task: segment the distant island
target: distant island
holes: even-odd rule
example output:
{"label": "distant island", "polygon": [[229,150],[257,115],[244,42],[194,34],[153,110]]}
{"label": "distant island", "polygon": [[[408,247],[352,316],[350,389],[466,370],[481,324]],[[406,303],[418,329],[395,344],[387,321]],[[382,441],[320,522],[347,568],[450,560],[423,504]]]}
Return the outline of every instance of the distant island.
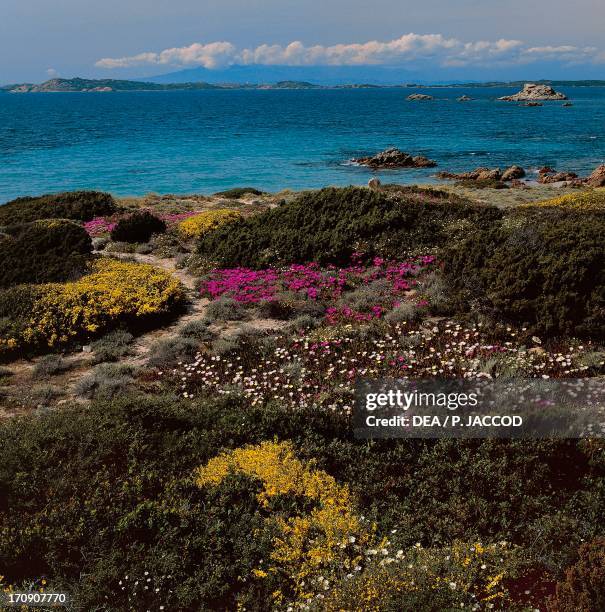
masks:
{"label": "distant island", "polygon": [[[15,93],[97,92],[158,91],[197,90],[260,89],[328,89],[385,88],[399,87],[414,88],[455,88],[524,87],[525,81],[506,82],[427,84],[404,83],[393,85],[381,85],[362,83],[358,84],[326,85],[315,84],[305,81],[287,80],[269,84],[235,83],[214,84],[206,82],[160,83],[145,81],[108,79],[60,78],[54,78],[39,84],[29,83],[11,84],[0,87],[0,92]],[[555,87],[576,87],[605,86],[605,80],[552,81],[548,80],[538,80],[533,83]]]}
{"label": "distant island", "polygon": [[[270,84],[213,84],[205,82],[170,83],[158,83],[146,81],[106,79],[92,79],[74,78],[70,79],[54,78],[39,84],[29,83],[11,84],[0,87],[0,91],[11,93],[44,93],[67,92],[114,92],[139,91],[207,90],[236,89],[320,89],[325,87],[303,81],[281,81]],[[337,86],[344,88],[371,88],[379,86],[367,84]]]}

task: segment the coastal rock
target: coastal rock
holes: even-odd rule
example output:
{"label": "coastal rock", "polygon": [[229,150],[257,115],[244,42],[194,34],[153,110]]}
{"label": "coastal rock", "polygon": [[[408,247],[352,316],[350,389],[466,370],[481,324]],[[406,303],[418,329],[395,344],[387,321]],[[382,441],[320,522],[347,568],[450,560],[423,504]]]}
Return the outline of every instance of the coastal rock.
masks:
{"label": "coastal rock", "polygon": [[501,97],[499,100],[506,101],[512,101],[516,102],[525,101],[550,100],[567,100],[568,98],[565,94],[555,91],[551,86],[542,84],[526,83],[523,90],[514,95]]}
{"label": "coastal rock", "polygon": [[586,183],[590,186],[595,187],[605,187],[605,164],[595,169],[591,175],[586,179]]}
{"label": "coastal rock", "polygon": [[[577,174],[573,172],[557,172],[549,168],[540,170],[538,178],[538,182],[542,184],[549,184],[570,181],[572,181],[578,178]],[[543,172],[543,170],[548,170],[547,172]]]}
{"label": "coastal rock", "polygon": [[485,170],[479,173],[476,179],[478,181],[498,181],[502,179],[502,174],[500,168],[492,169]]}
{"label": "coastal rock", "polygon": [[472,171],[463,173],[441,172],[437,174],[438,178],[452,179],[466,181],[496,181],[501,180],[502,174],[500,168],[492,169],[485,167],[480,167]]}
{"label": "coastal rock", "polygon": [[562,105],[564,107],[571,107],[574,105],[570,102],[567,102]]}
{"label": "coastal rock", "polygon": [[539,102],[532,101],[524,104],[521,106],[528,107],[539,107],[543,106],[543,104]]}
{"label": "coastal rock", "polygon": [[461,97],[457,98],[457,101],[460,102],[472,101],[473,99],[470,97],[466,95],[462,95]]}
{"label": "coastal rock", "polygon": [[375,169],[418,168],[436,167],[437,163],[423,156],[412,156],[395,148],[391,148],[372,156],[359,158],[352,160],[357,163]]}
{"label": "coastal rock", "polygon": [[408,101],[424,101],[433,100],[434,98],[433,96],[425,94],[416,93],[409,96],[407,98]]}
{"label": "coastal rock", "polygon": [[368,188],[371,189],[376,190],[374,189],[379,189],[381,185],[381,180],[375,177],[368,181]]}
{"label": "coastal rock", "polygon": [[477,180],[480,174],[491,171],[490,169],[485,167],[481,167],[472,171],[463,173],[453,173],[445,171],[437,174],[438,178],[448,179],[463,180]]}
{"label": "coastal rock", "polygon": [[514,165],[505,170],[501,177],[503,181],[511,181],[515,180],[520,179],[526,176],[525,170],[521,167],[517,165]]}

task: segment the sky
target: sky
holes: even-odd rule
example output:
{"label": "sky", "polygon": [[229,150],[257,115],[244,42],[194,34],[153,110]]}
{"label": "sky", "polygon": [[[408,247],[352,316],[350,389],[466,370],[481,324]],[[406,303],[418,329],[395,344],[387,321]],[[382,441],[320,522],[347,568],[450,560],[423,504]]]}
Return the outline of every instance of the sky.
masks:
{"label": "sky", "polygon": [[376,0],[116,0],[0,0],[0,83],[39,82],[53,76],[74,77],[142,78],[198,67],[222,71],[232,65],[261,66],[289,65],[300,66],[396,66],[421,72],[426,80],[505,78],[605,78],[605,43],[602,32],[605,21],[604,0]]}

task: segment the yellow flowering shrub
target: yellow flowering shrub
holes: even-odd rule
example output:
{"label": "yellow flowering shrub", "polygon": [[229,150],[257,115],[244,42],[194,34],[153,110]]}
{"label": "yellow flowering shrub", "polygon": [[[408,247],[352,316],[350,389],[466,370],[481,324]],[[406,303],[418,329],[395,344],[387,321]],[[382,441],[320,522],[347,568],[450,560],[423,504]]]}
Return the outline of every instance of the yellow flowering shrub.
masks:
{"label": "yellow flowering shrub", "polygon": [[178,280],[169,274],[150,265],[126,262],[101,257],[89,264],[89,273],[76,281],[64,283],[51,283],[14,288],[26,294],[28,303],[22,310],[7,336],[0,338],[0,349],[19,349],[23,347],[40,346],[54,347],[77,338],[85,338],[95,335],[125,319],[139,319],[168,312],[185,299],[184,291]]}
{"label": "yellow flowering shrub", "polygon": [[[231,473],[241,473],[261,482],[262,488],[257,498],[263,508],[271,510],[273,500],[279,496],[293,496],[312,501],[312,507],[307,513],[294,517],[271,516],[269,520],[276,526],[279,534],[274,540],[274,548],[271,555],[272,567],[253,569],[253,575],[261,579],[267,576],[267,572],[284,574],[293,584],[293,588],[298,598],[303,600],[313,596],[312,583],[317,581],[317,576],[324,576],[337,567],[348,572],[362,559],[359,550],[370,542],[373,529],[359,518],[355,512],[349,488],[345,485],[339,485],[332,476],[323,471],[315,469],[311,463],[304,463],[295,457],[291,443],[265,442],[257,446],[250,446],[223,453],[197,470],[196,479],[198,486],[218,485]],[[281,593],[273,593],[276,600],[281,597]]]}
{"label": "yellow flowering shrub", "polygon": [[223,225],[234,221],[242,217],[241,213],[237,211],[229,209],[214,209],[198,214],[181,221],[178,225],[179,232],[186,238],[196,238]]}
{"label": "yellow flowering shrub", "polygon": [[589,211],[600,211],[605,210],[605,189],[594,189],[577,193],[573,193],[533,203],[526,204],[523,206],[552,207],[561,207],[572,208],[576,210]]}

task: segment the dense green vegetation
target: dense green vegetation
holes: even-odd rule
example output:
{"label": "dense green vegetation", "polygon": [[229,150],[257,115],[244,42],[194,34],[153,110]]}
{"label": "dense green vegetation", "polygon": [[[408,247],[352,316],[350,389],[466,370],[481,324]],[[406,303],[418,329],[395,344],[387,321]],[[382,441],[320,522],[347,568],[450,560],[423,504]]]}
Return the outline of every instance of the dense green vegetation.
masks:
{"label": "dense green vegetation", "polygon": [[143,243],[149,241],[152,235],[165,233],[166,229],[166,223],[158,217],[147,211],[136,212],[129,216],[119,220],[111,232],[111,239],[117,242],[136,243]]}
{"label": "dense green vegetation", "polygon": [[0,288],[20,283],[39,283],[65,280],[77,277],[83,270],[92,250],[91,239],[82,226],[67,220],[42,220],[8,226],[0,236]]}
{"label": "dense green vegetation", "polygon": [[295,201],[214,232],[202,238],[199,244],[199,252],[225,266],[239,265],[255,268],[276,264],[296,262],[347,263],[354,252],[359,251],[369,258],[375,255],[399,257],[410,251],[424,251],[444,244],[459,223],[466,224],[466,232],[489,226],[503,214],[498,209],[478,206],[440,191],[405,188],[383,192],[351,187],[343,189],[330,188],[304,194]]}
{"label": "dense green vegetation", "polygon": [[229,199],[237,199],[247,195],[255,195],[260,196],[263,192],[255,188],[251,187],[241,187],[239,188],[233,188],[225,191],[217,192],[216,196],[217,195],[222,196]]}
{"label": "dense green vegetation", "polygon": [[[347,417],[316,409],[293,412],[276,403],[254,408],[239,399],[180,401],[173,397],[140,397],[97,402],[88,408],[75,408],[1,424],[3,458],[0,469],[0,558],[4,559],[3,572],[11,584],[46,575],[55,588],[68,585],[84,610],[107,606],[114,610],[145,609],[152,604],[180,610],[235,609],[237,601],[252,609],[264,610],[274,588],[287,588],[278,578],[264,582],[245,579],[261,559],[268,559],[273,540],[266,511],[256,498],[259,482],[236,474],[217,487],[201,489],[193,484],[193,470],[218,454],[220,450],[274,439],[291,440],[301,459],[311,459],[341,482],[349,484],[364,516],[377,523],[379,533],[388,534],[392,549],[412,547],[418,541],[424,546],[440,546],[453,540],[508,540],[525,546],[523,563],[535,568],[557,569],[574,558],[581,539],[590,540],[603,533],[600,510],[605,502],[603,448],[591,448],[575,441],[462,441],[352,442]],[[304,502],[283,499],[284,511]],[[141,587],[149,576],[152,588],[148,591]]]}
{"label": "dense green vegetation", "polygon": [[443,256],[446,272],[452,285],[460,289],[461,307],[467,308],[473,303],[496,315],[545,334],[578,334],[602,336],[605,330],[605,216],[601,213],[571,211],[554,207],[528,208],[509,215],[497,226],[477,232],[449,245]]}
{"label": "dense green vegetation", "polygon": [[[69,592],[81,610],[277,610],[411,612],[462,609],[487,609],[601,612],[605,598],[605,445],[602,440],[354,440],[351,415],[355,378],[497,377],[564,378],[605,374],[605,351],[598,341],[605,326],[605,216],[594,209],[570,210],[556,204],[508,211],[477,204],[438,190],[386,185],[377,190],[346,188],[304,193],[291,202],[208,231],[200,237],[183,232],[182,223],[218,213],[215,207],[167,223],[145,209],[117,221],[114,202],[90,225],[59,218],[7,225],[0,235],[0,354],[11,366],[0,368],[0,410],[19,399],[36,413],[0,421],[0,589],[7,585]],[[128,248],[132,256],[174,257],[155,266],[91,254],[91,241],[84,228],[113,227],[107,250]],[[62,194],[62,205],[25,201],[25,213],[69,209],[81,216],[106,200]],[[25,368],[13,358],[72,349],[85,343],[91,346],[68,356],[48,355]],[[201,302],[167,271],[171,265],[184,269]],[[187,320],[175,320],[186,298],[193,301]],[[138,338],[147,327],[161,324],[156,337]]]}
{"label": "dense green vegetation", "polygon": [[60,218],[87,221],[97,216],[110,215],[116,211],[116,206],[112,196],[106,193],[90,191],[79,191],[45,195],[37,197],[21,197],[0,206],[0,226],[18,223],[35,221],[39,219]]}

